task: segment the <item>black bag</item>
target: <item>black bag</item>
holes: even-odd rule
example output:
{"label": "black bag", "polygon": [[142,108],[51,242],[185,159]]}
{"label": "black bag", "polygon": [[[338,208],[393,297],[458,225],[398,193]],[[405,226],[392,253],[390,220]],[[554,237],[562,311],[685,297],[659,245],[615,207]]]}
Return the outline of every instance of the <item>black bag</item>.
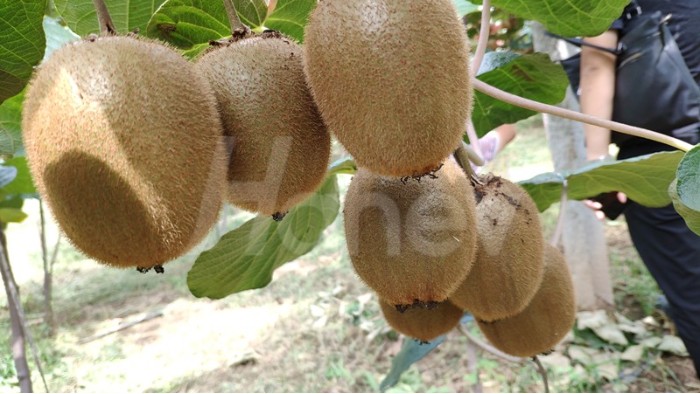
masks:
{"label": "black bag", "polygon": [[[581,40],[565,39],[577,45],[585,45],[609,52],[617,55],[616,85],[612,120],[674,136],[693,144],[698,143],[698,131],[700,127],[700,88],[691,74],[661,12],[645,13],[637,6],[634,14],[626,14],[627,21],[621,32],[617,49],[604,48],[586,43]],[[580,74],[580,53],[561,62],[568,76],[573,90],[578,93]],[[632,137],[619,133],[612,133],[612,141],[620,145]]]}

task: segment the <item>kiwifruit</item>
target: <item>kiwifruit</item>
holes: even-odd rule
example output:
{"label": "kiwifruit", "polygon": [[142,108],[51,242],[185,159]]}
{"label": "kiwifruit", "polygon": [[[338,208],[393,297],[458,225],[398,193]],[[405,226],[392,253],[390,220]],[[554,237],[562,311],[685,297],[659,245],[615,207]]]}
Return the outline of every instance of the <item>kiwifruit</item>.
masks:
{"label": "kiwifruit", "polygon": [[244,209],[269,215],[284,213],[310,195],[324,179],[330,156],[330,137],[306,84],[302,63],[303,52],[299,45],[279,35],[272,34],[244,39],[208,52],[196,62],[196,67],[209,81],[215,93],[224,128],[225,135],[232,137],[233,148],[231,154],[228,173],[228,201]]}
{"label": "kiwifruit", "polygon": [[428,342],[448,332],[457,326],[464,313],[463,311],[448,301],[440,302],[429,309],[423,308],[414,308],[401,312],[388,302],[380,299],[379,304],[384,317],[388,324],[398,332],[424,342]]}
{"label": "kiwifruit", "polygon": [[544,279],[535,296],[527,307],[515,316],[493,322],[485,322],[477,320],[479,327],[491,343],[497,348],[511,355],[522,357],[531,357],[551,350],[558,342],[562,340],[571,329],[575,320],[575,303],[572,282],[568,267],[562,254],[553,246],[546,244],[544,250],[544,258],[545,268]]}
{"label": "kiwifruit", "polygon": [[407,176],[424,174],[433,169],[458,146],[471,110],[472,90],[469,77],[467,36],[451,0],[392,1],[380,0],[326,0],[319,3],[311,15],[305,30],[305,71],[316,101],[329,128],[360,165],[385,176]]}
{"label": "kiwifruit", "polygon": [[426,177],[420,180],[404,180],[375,174],[364,168],[360,168],[352,180],[346,195],[344,210],[346,239],[351,260],[359,277],[383,299],[393,305],[404,306],[418,304],[427,305],[445,300],[449,294],[455,290],[470,270],[476,247],[475,203],[471,185],[461,168],[450,158],[436,174],[434,178]]}
{"label": "kiwifruit", "polygon": [[103,263],[120,267],[136,266],[143,268],[158,266],[184,253],[205,235],[218,218],[225,186],[226,152],[213,94],[206,80],[195,72],[194,67],[173,49],[152,41],[130,37],[100,37],[73,43],[59,49],[39,68],[29,86],[24,104],[22,129],[30,170],[40,195],[47,201],[59,225],[75,246],[89,256]]}
{"label": "kiwifruit", "polygon": [[471,312],[482,320],[491,321],[514,315],[524,309],[537,291],[543,276],[543,239],[537,207],[532,199],[522,187],[506,179],[489,174],[484,176],[481,183],[475,185],[476,201],[477,253],[475,262],[468,276],[450,297],[451,301],[456,305]]}

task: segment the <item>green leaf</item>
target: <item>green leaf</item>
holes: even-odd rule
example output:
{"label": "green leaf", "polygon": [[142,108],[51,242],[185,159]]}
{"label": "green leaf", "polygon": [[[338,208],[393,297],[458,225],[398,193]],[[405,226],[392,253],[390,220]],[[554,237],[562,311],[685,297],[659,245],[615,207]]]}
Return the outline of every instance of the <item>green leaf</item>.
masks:
{"label": "green leaf", "polygon": [[[566,75],[561,66],[552,62],[546,54],[539,53],[520,56],[511,52],[487,52],[478,79],[508,92],[533,100],[550,104],[557,104],[563,100],[569,83]],[[483,135],[494,128],[505,123],[513,123],[537,114],[536,112],[508,104],[479,92],[474,93],[474,107],[472,115],[473,122],[479,136]]]}
{"label": "green leaf", "polygon": [[329,171],[329,174],[335,175],[336,174],[355,174],[357,171],[357,166],[353,159],[349,158],[342,158],[331,164]]}
{"label": "green leaf", "polygon": [[11,156],[17,154],[21,154],[23,150],[21,131],[21,117],[22,105],[24,97],[23,93],[18,95],[7,100],[0,105],[0,156]]}
{"label": "green leaf", "polygon": [[300,42],[303,42],[304,30],[310,14],[316,6],[316,0],[278,0],[275,8],[265,22],[265,26],[271,29],[276,30]]}
{"label": "green leaf", "polygon": [[197,297],[205,297],[219,299],[241,291],[263,287],[270,283],[273,271],[282,265],[311,251],[320,239],[323,232],[335,219],[340,208],[337,182],[335,176],[329,176],[322,187],[311,197],[301,204],[291,210],[281,222],[275,222],[271,218],[258,216],[222,237],[216,246],[201,254],[188,274],[187,280],[190,291]]}
{"label": "green leaf", "polygon": [[24,87],[31,77],[34,66],[38,64],[44,55],[46,41],[42,24],[47,0],[0,0],[0,103],[10,97],[17,95]]}
{"label": "green leaf", "polygon": [[208,43],[231,35],[231,30],[223,2],[219,0],[167,0],[153,16],[148,24],[146,32],[147,36],[165,41],[181,49],[188,51],[188,56],[194,56],[208,47]]}
{"label": "green leaf", "polygon": [[607,30],[614,20],[620,16],[624,8],[630,0],[492,0],[492,6],[498,7],[515,14],[525,19],[536,20],[542,23],[548,31],[564,36],[596,36]]}
{"label": "green leaf", "polygon": [[459,16],[463,17],[468,14],[479,11],[479,7],[475,4],[467,0],[453,0]]}
{"label": "green leaf", "polygon": [[[165,0],[105,0],[115,27],[119,33],[124,34],[136,30],[144,31],[151,17],[159,7]],[[55,0],[55,5],[58,12],[71,30],[83,37],[93,33],[99,33],[100,28],[94,5],[92,0]]]}
{"label": "green leaf", "polygon": [[690,150],[679,163],[675,180],[669,187],[669,192],[676,210],[684,219],[689,228],[695,233],[700,234],[700,145]]}
{"label": "green leaf", "polygon": [[401,349],[397,355],[393,358],[390,371],[380,384],[380,391],[385,392],[397,384],[400,380],[402,374],[406,371],[414,364],[424,358],[445,341],[447,335],[442,335],[427,343],[406,337],[403,341]]}
{"label": "green leaf", "polygon": [[540,211],[544,211],[553,203],[560,201],[562,186],[566,180],[568,198],[574,200],[581,200],[592,197],[604,192],[617,191],[623,192],[632,200],[642,205],[653,207],[661,207],[669,204],[671,200],[667,191],[676,174],[676,169],[683,156],[683,152],[662,152],[619,161],[592,163],[570,172],[564,173],[545,173],[520,183],[528,192],[535,201]]}
{"label": "green leaf", "polygon": [[32,180],[27,163],[26,157],[16,157],[9,160],[5,161],[4,166],[13,166],[17,168],[17,175],[15,179],[1,190],[7,195],[14,194],[35,194],[37,192]]}
{"label": "green leaf", "polygon": [[[219,0],[167,0],[158,10],[149,21],[146,33],[149,37],[156,38],[167,42],[185,51],[185,56],[193,58],[209,47],[209,42],[232,36],[230,24],[223,2]],[[240,20],[252,29],[259,28],[265,20],[267,7],[263,0],[233,0]]]}
{"label": "green leaf", "polygon": [[252,29],[255,29],[263,25],[267,15],[267,4],[262,0],[234,0],[234,5],[235,3],[237,13],[242,22]]}
{"label": "green leaf", "polygon": [[0,166],[0,188],[4,187],[10,183],[16,178],[18,171],[16,167],[10,166]]}
{"label": "green leaf", "polygon": [[43,26],[46,37],[46,48],[44,56],[44,61],[50,57],[53,52],[69,42],[75,41],[80,39],[80,37],[65,26],[61,24],[59,20],[49,17],[44,18]]}
{"label": "green leaf", "polygon": [[5,223],[17,223],[21,222],[29,216],[20,209],[14,208],[0,208],[0,222]]}

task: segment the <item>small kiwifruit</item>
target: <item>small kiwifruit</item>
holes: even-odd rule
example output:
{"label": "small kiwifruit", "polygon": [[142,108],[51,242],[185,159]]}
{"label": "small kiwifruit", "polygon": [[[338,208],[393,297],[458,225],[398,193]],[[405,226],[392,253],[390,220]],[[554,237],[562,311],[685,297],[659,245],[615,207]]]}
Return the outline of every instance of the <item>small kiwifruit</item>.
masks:
{"label": "small kiwifruit", "polygon": [[477,320],[480,328],[489,341],[497,348],[508,354],[521,357],[531,357],[550,350],[565,337],[574,324],[576,314],[572,280],[566,263],[562,254],[553,246],[546,244],[544,250],[545,273],[541,286],[528,306],[515,316],[493,322],[485,322]]}
{"label": "small kiwifruit", "polygon": [[193,66],[173,49],[152,41],[130,37],[100,37],[73,43],[59,49],[39,68],[29,86],[24,104],[22,126],[29,166],[40,195],[46,200],[61,228],[75,246],[89,256],[103,263],[120,267],[134,266],[148,268],[160,265],[184,253],[202,239],[218,218],[225,186],[226,155],[222,132],[213,94],[206,80],[195,72]]}
{"label": "small kiwifruit", "polygon": [[305,30],[305,72],[315,98],[328,127],[359,164],[378,174],[389,176],[407,176],[423,174],[433,169],[458,146],[471,110],[472,92],[469,73],[467,36],[451,0],[392,1],[380,0],[326,0],[319,3],[311,15]]}
{"label": "small kiwifruit", "polygon": [[542,280],[544,267],[542,257],[544,244],[537,208],[533,200],[522,187],[501,177],[488,174],[474,187],[477,204],[476,208],[477,244],[477,254],[472,270],[456,291],[450,295],[451,302],[485,321],[493,321],[517,314],[530,302]]}
{"label": "small kiwifruit", "polygon": [[197,61],[196,67],[209,81],[216,95],[225,133],[233,139],[228,175],[228,198],[231,203],[244,209],[269,215],[284,213],[313,193],[325,177],[330,155],[330,137],[306,84],[302,63],[303,52],[299,45],[279,35],[269,34],[245,39],[211,50]]}
{"label": "small kiwifruit", "polygon": [[401,312],[392,305],[384,300],[380,299],[379,304],[384,317],[388,324],[398,332],[421,341],[426,342],[432,341],[439,336],[445,334],[457,326],[464,313],[463,311],[448,301],[446,301],[433,305],[430,309],[424,308],[412,308],[405,311]]}
{"label": "small kiwifruit", "polygon": [[377,175],[362,167],[353,178],[347,192],[344,211],[346,239],[352,263],[358,275],[383,299],[393,305],[427,304],[444,301],[451,292],[455,290],[470,270],[476,247],[475,211],[473,189],[461,168],[451,158],[434,174],[436,178],[426,177],[420,180],[405,180]]}

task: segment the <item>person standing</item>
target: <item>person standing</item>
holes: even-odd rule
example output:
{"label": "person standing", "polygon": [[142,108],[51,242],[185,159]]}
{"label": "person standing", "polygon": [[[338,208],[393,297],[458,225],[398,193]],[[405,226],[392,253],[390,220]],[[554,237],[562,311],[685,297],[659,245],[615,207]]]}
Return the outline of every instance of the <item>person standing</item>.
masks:
{"label": "person standing", "polygon": [[[618,200],[625,205],[624,213],[632,240],[641,258],[668,300],[671,317],[693,361],[696,372],[700,378],[700,237],[691,231],[672,205],[660,208],[650,208],[639,205],[619,192]],[[700,85],[700,0],[637,0],[637,4],[628,6],[620,19],[616,20],[609,30],[598,36],[584,39],[588,43],[609,48],[617,48],[619,33],[639,5],[642,13],[661,11],[663,15],[670,15],[668,25],[696,82]],[[616,56],[584,45],[581,52],[580,93],[581,112],[607,119],[612,118],[615,90]],[[600,160],[607,158],[611,141],[611,130],[585,124],[587,159]],[[625,159],[651,153],[674,149],[668,146],[641,138],[631,137],[619,143],[618,159]],[[682,135],[671,130],[655,130],[671,134],[692,144],[697,144],[700,130],[700,118],[696,127],[684,127]],[[649,92],[648,99],[655,100],[655,92]],[[594,208],[603,208],[598,202]]]}

